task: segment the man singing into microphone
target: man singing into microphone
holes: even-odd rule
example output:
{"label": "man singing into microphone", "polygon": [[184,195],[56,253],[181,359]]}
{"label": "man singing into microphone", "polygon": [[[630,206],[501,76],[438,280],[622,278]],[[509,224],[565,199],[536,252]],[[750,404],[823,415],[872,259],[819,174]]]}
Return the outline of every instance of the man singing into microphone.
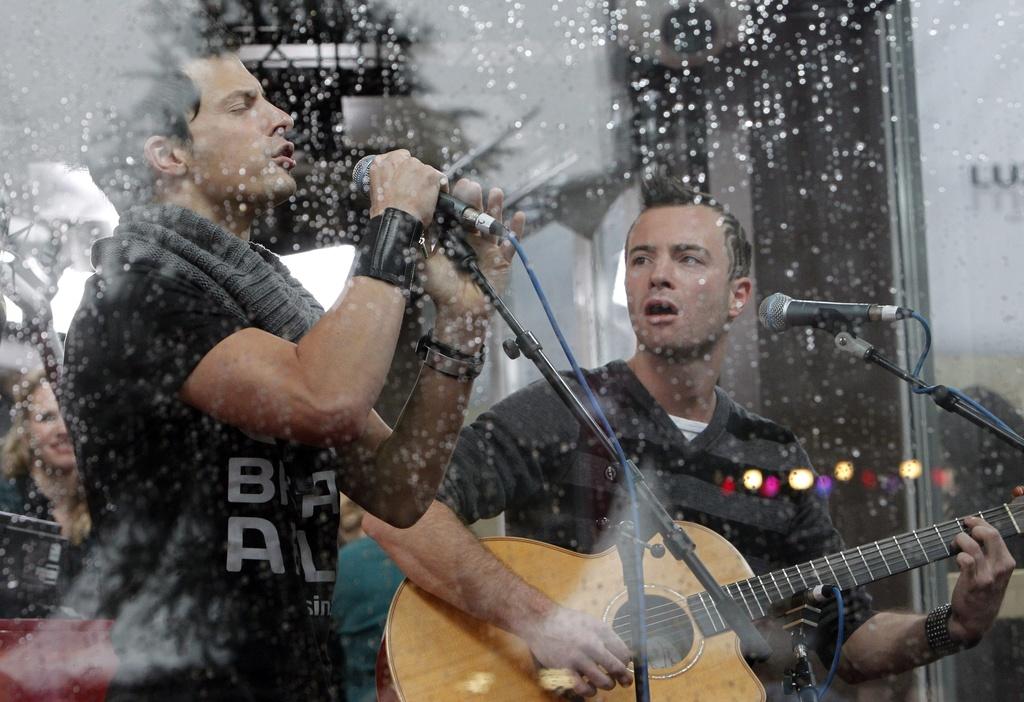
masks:
{"label": "man singing into microphone", "polygon": [[[489,308],[475,286],[442,255],[428,256],[418,241],[429,230],[443,175],[400,150],[377,158],[371,172],[371,223],[363,233],[352,278],[338,301],[326,313],[272,253],[248,239],[256,215],[288,199],[295,190],[291,116],[267,101],[259,81],[229,52],[195,58],[155,79],[144,100],[109,125],[113,141],[92,144],[92,175],[122,209],[114,237],[97,243],[92,254],[96,270],[68,335],[62,403],[88,493],[98,549],[93,577],[75,584],[74,600],[81,612],[114,620],[112,639],[120,661],[107,700],[330,700],[325,654],[335,567],[340,490],[396,528],[413,525],[431,502],[461,425],[471,382],[481,369]],[[422,344],[428,351],[416,385],[393,431],[372,410],[388,373],[410,291],[420,285],[436,305],[436,326]],[[468,234],[487,276],[500,286],[506,281],[508,249]],[[480,187],[461,181],[454,193],[482,210]],[[490,192],[489,212],[500,219],[502,194]]]}
{"label": "man singing into microphone", "polygon": [[[842,541],[831,523],[826,502],[813,491],[783,490],[771,500],[741,491],[724,495],[719,482],[753,467],[783,480],[790,469],[811,464],[792,432],[737,406],[717,384],[726,350],[729,326],[751,301],[750,245],[739,222],[721,205],[671,179],[656,177],[643,181],[644,208],[626,236],[626,298],[637,342],[634,356],[585,373],[623,446],[672,515],[703,524],[729,539],[758,575],[842,550]],[[380,542],[412,581],[465,611],[523,638],[542,667],[569,670],[573,690],[582,696],[630,682],[627,645],[603,622],[550,600],[506,568],[475,540],[463,524],[505,512],[508,535],[535,538],[577,551],[596,552],[614,546],[615,533],[602,527],[626,519],[624,491],[606,478],[607,460],[591,454],[575,420],[544,382],[512,394],[464,429],[436,500],[415,527],[400,532],[369,516],[364,522],[365,531]],[[961,574],[948,609],[940,608],[926,620],[925,615],[871,612],[869,599],[860,588],[845,593],[845,635],[839,674],[850,682],[900,672],[977,642],[996,617],[1014,562],[997,531],[977,518],[968,518],[969,532],[955,537]],[[831,662],[837,638],[837,608],[833,602],[824,611],[816,650],[827,667]]]}

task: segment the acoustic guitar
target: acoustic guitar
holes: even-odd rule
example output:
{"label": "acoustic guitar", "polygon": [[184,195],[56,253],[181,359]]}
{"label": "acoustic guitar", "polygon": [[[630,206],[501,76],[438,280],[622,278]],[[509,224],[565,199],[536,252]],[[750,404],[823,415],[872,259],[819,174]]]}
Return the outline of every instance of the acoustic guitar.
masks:
{"label": "acoustic guitar", "polygon": [[[390,609],[378,669],[379,699],[407,702],[443,702],[483,700],[490,702],[546,702],[565,698],[551,690],[559,685],[543,676],[523,640],[462,612],[406,580],[396,593]],[[715,606],[686,567],[669,557],[644,559],[651,699],[660,702],[754,702],[766,699],[765,688],[743,658],[737,636],[729,630]],[[952,556],[951,541],[965,526],[957,519],[857,547],[755,577],[738,551],[721,536],[697,524],[679,522],[696,544],[698,553],[727,593],[755,621],[779,612],[793,597],[819,585],[837,585],[845,591]],[[481,540],[506,565],[557,603],[589,613],[607,622],[625,642],[631,641],[629,616],[619,557],[614,549],[595,555],[583,555],[526,538],[496,537]],[[1017,501],[977,513],[1005,537],[1022,533],[1024,506]],[[634,689],[617,687],[611,691],[599,691],[596,701],[627,702],[635,699]]]}

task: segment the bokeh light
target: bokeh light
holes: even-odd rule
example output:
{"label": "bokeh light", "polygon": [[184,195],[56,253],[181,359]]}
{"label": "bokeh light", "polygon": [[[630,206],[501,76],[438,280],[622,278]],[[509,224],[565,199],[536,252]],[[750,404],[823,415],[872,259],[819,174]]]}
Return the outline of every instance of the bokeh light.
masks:
{"label": "bokeh light", "polygon": [[854,477],[854,465],[852,461],[843,460],[836,463],[834,470],[834,476],[836,480],[843,482],[848,482]]}
{"label": "bokeh light", "polygon": [[907,479],[916,479],[921,477],[923,470],[921,462],[916,459],[909,459],[901,462],[899,470],[900,477]]}
{"label": "bokeh light", "polygon": [[788,477],[789,486],[794,490],[802,491],[810,489],[815,484],[815,477],[813,472],[809,468],[801,467],[790,471]]}
{"label": "bokeh light", "polygon": [[742,479],[744,488],[750,491],[756,491],[762,487],[764,479],[764,477],[761,471],[755,468],[751,468],[744,472]]}

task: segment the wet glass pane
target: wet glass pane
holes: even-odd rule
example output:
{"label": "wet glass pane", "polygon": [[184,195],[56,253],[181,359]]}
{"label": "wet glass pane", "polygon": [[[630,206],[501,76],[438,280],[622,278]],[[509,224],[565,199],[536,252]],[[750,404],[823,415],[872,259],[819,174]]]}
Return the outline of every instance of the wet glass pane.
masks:
{"label": "wet glass pane", "polygon": [[[374,664],[388,668],[405,699],[546,699],[544,690],[581,686],[578,649],[603,631],[604,669],[633,642],[634,619],[616,544],[657,539],[650,505],[629,503],[630,470],[579,425],[529,357],[549,359],[581,406],[591,407],[560,344],[568,343],[621,446],[672,519],[685,520],[739,615],[765,622],[776,657],[750,674],[727,640],[725,619],[690,572],[656,548],[645,550],[652,700],[690,700],[700,684],[716,699],[783,699],[784,670],[793,665],[792,598],[816,585],[845,591],[848,660],[829,699],[1017,699],[1023,675],[1024,582],[1009,562],[1024,515],[1008,504],[1021,476],[1024,386],[1020,347],[1022,168],[1015,150],[1021,123],[1022,10],[1016,1],[487,0],[475,3],[224,0],[102,0],[66,8],[4,0],[0,64],[0,283],[6,314],[0,349],[4,469],[0,500],[0,691],[62,694],[74,687],[125,698],[374,699]],[[503,189],[505,225],[525,213],[509,269],[495,258],[496,240],[467,232],[434,202],[440,179],[451,192],[481,208],[491,186]],[[474,247],[514,320],[494,314],[470,277],[442,257],[450,234]],[[836,603],[827,603],[807,641],[818,684],[825,681],[838,634]],[[981,512],[1007,541],[981,529],[978,573],[951,547],[965,515]],[[512,536],[491,546],[543,594],[526,588],[474,546],[459,518],[478,536]],[[945,630],[981,643],[929,665]],[[953,613],[927,641],[922,615],[952,600]],[[75,650],[104,672],[81,683]],[[385,624],[393,648],[376,660]],[[634,699],[632,687],[605,699]]]}

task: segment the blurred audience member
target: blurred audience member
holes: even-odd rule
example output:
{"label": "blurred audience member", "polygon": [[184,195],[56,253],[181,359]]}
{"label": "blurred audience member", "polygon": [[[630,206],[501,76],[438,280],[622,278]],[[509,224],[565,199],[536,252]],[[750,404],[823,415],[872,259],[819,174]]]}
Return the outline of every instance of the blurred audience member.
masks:
{"label": "blurred audience member", "polygon": [[[62,534],[76,547],[81,547],[91,531],[91,521],[71,442],[54,394],[41,369],[27,374],[14,384],[12,422],[2,449],[4,476],[22,487],[29,514],[56,521],[60,526]],[[71,568],[77,570],[76,559]]]}

